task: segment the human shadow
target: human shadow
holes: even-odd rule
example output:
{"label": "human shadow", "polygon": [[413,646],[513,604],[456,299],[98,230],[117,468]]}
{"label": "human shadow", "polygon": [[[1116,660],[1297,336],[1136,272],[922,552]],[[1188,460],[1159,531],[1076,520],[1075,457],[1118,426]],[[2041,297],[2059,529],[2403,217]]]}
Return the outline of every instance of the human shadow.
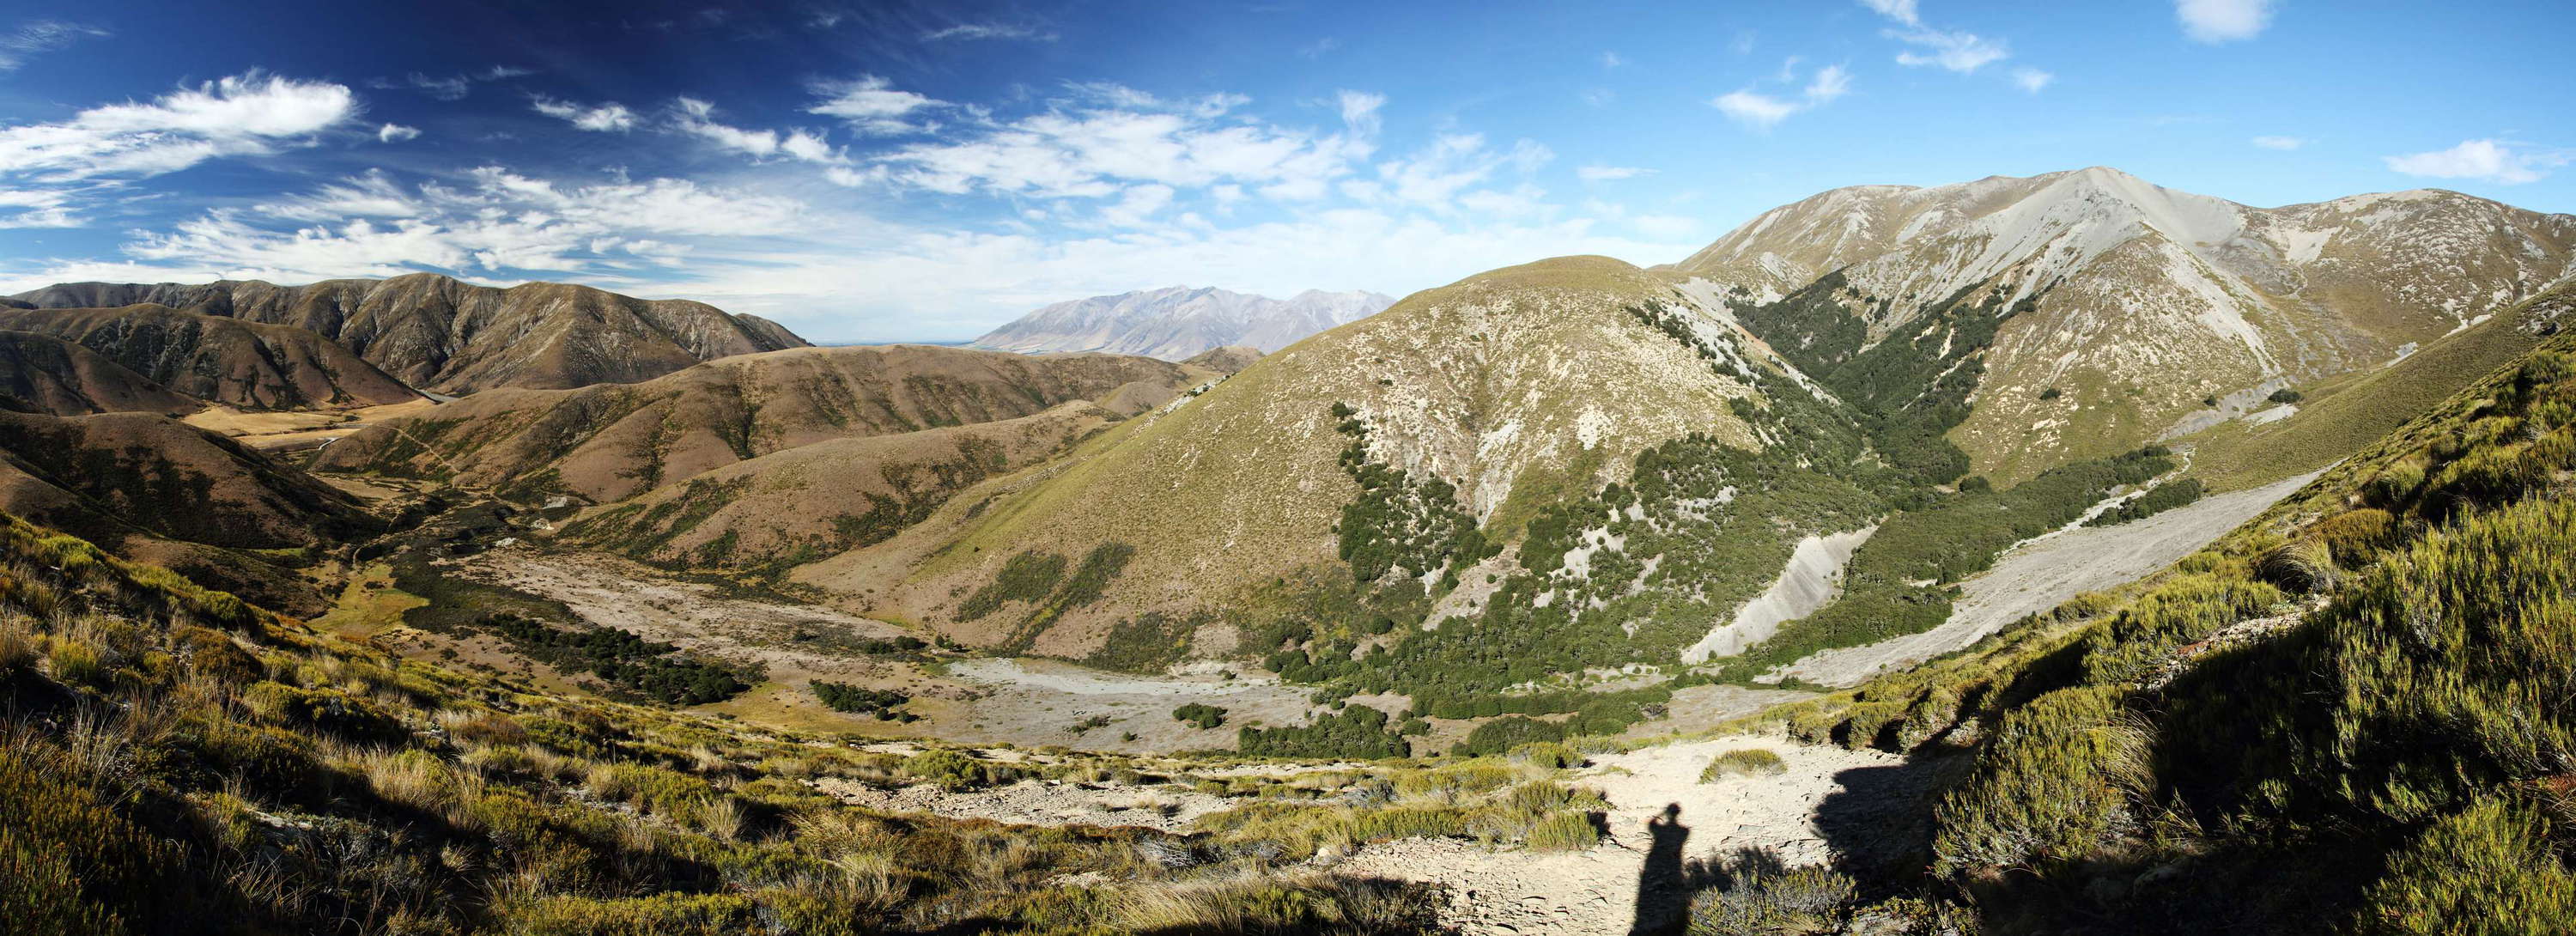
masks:
{"label": "human shadow", "polygon": [[1681,809],[1678,803],[1672,803],[1646,825],[1650,841],[1637,886],[1631,936],[1648,936],[1677,930],[1691,898],[1692,888],[1683,854],[1691,829],[1677,822]]}

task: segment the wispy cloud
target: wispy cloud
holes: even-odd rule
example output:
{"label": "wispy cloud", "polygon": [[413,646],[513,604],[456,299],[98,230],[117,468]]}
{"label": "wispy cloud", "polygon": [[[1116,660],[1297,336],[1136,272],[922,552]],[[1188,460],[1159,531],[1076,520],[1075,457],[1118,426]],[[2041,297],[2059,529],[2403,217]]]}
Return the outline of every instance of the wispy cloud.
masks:
{"label": "wispy cloud", "polygon": [[1916,0],[1860,0],[1861,4],[1888,18],[1907,25],[1920,26],[1921,21]]}
{"label": "wispy cloud", "polygon": [[2187,36],[2195,41],[2212,44],[2251,39],[2260,34],[2271,22],[2276,4],[2273,0],[2175,0],[2176,14]]}
{"label": "wispy cloud", "polygon": [[893,135],[926,131],[935,128],[906,118],[921,111],[946,105],[942,102],[916,92],[894,88],[889,80],[873,75],[863,75],[856,79],[818,84],[813,89],[822,100],[806,110],[810,113],[841,118],[857,131],[873,135]]}
{"label": "wispy cloud", "polygon": [[1988,39],[1966,31],[1948,31],[1926,28],[1908,31],[1891,31],[1890,36],[1926,51],[1904,51],[1896,55],[1896,61],[1907,66],[1935,66],[1959,73],[1972,73],[1986,65],[2010,57],[2004,41]]}
{"label": "wispy cloud", "polygon": [[2492,139],[2467,140],[2449,149],[2382,158],[2392,171],[2419,177],[2469,179],[2512,185],[2534,182],[2546,177],[2550,171],[2568,164],[2572,157],[2570,152],[2543,148]]}
{"label": "wispy cloud", "polygon": [[2301,137],[2281,135],[2265,135],[2252,138],[2251,143],[2257,147],[2275,150],[2297,150],[2309,142]]}
{"label": "wispy cloud", "polygon": [[957,24],[925,32],[921,37],[925,41],[1023,40],[1054,43],[1060,37],[1055,33],[1030,24],[998,22],[971,22]]}
{"label": "wispy cloud", "polygon": [[633,129],[638,123],[638,116],[624,105],[613,102],[590,106],[535,95],[531,100],[531,106],[537,112],[566,121],[577,129],[595,132],[625,132]]}
{"label": "wispy cloud", "polygon": [[56,20],[35,20],[22,25],[15,30],[0,34],[0,72],[12,71],[21,67],[32,57],[64,47],[84,38],[103,38],[111,35],[107,30],[93,26]]}
{"label": "wispy cloud", "polygon": [[1616,51],[1604,51],[1601,56],[1601,64],[1604,69],[1616,69],[1627,63]]}
{"label": "wispy cloud", "polygon": [[439,76],[413,71],[399,78],[376,78],[366,82],[369,87],[380,90],[405,90],[414,91],[442,101],[456,101],[467,97],[475,84],[506,80],[536,74],[533,69],[504,65],[494,65],[478,71]]}
{"label": "wispy cloud", "polygon": [[2020,67],[2013,70],[2012,79],[2016,85],[2027,92],[2035,94],[2043,90],[2055,81],[2055,74],[2036,68]]}
{"label": "wispy cloud", "polygon": [[1749,88],[1719,96],[1710,103],[1732,119],[1749,127],[1766,130],[1797,113],[1825,105],[1847,94],[1850,86],[1850,74],[1840,64],[1819,69],[1796,98],[1785,98],[1757,92]]}
{"label": "wispy cloud", "polygon": [[377,135],[380,142],[390,143],[404,141],[419,137],[422,133],[418,128],[391,123],[385,123],[379,128]]}
{"label": "wispy cloud", "polygon": [[1654,174],[1655,170],[1647,168],[1619,166],[1587,165],[1576,169],[1577,177],[1585,181],[1598,181],[1621,180]]}

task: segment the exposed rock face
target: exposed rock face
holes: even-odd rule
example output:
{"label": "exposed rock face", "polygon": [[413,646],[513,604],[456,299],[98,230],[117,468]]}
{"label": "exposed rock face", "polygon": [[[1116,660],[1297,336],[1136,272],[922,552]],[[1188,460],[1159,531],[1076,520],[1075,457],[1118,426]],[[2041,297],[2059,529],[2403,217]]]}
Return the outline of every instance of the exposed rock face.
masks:
{"label": "exposed rock face", "polygon": [[1178,361],[1229,345],[1242,345],[1261,352],[1276,351],[1307,336],[1375,314],[1394,303],[1394,298],[1364,291],[1326,292],[1311,289],[1285,301],[1212,288],[1168,287],[1064,302],[1046,306],[977,339],[974,346],[1027,353],[1091,351],[1143,355]]}
{"label": "exposed rock face", "polygon": [[899,345],[796,349],[717,360],[646,382],[562,390],[503,389],[480,393],[417,416],[369,428],[332,445],[318,460],[323,468],[435,476],[518,495],[567,493],[598,503],[619,500],[735,462],[833,439],[896,434],[1029,416],[1067,402],[1086,399],[1125,416],[1149,409],[1217,376],[1211,371],[1146,358],[1105,355],[1029,356],[941,347]]}
{"label": "exposed rock face", "polygon": [[1747,327],[1840,392],[1884,377],[1840,368],[1886,369],[1866,352],[1894,339],[1953,352],[1948,365],[1974,360],[1975,408],[1951,433],[1980,471],[2015,480],[2069,458],[2107,455],[2155,439],[2213,397],[2271,389],[2384,365],[2406,348],[2462,329],[2576,271],[2576,216],[2535,213],[2452,192],[2423,189],[2264,209],[2155,186],[2116,170],[2097,168],[2022,178],[1998,177],[1932,188],[1867,186],[1832,190],[1767,212],[1671,269],[1727,298]]}
{"label": "exposed rock face", "polygon": [[132,411],[177,415],[198,409],[200,404],[80,345],[37,333],[0,330],[0,409],[60,416]]}
{"label": "exposed rock face", "polygon": [[333,341],[306,329],[181,311],[157,304],[141,304],[117,308],[25,310],[0,309],[0,328],[39,333],[75,343],[180,394],[246,409],[297,409],[380,405],[418,399],[419,394]]}
{"label": "exposed rock face", "polygon": [[718,357],[804,346],[805,342],[775,323],[684,300],[643,300],[576,285],[535,282],[507,288],[474,285],[431,273],[381,279],[330,280],[302,286],[283,286],[257,281],[222,281],[206,284],[60,284],[20,294],[17,299],[42,308],[94,308],[153,303],[204,314],[308,329],[339,342],[396,378],[423,389],[456,396],[491,387],[569,388],[596,383],[642,381]]}

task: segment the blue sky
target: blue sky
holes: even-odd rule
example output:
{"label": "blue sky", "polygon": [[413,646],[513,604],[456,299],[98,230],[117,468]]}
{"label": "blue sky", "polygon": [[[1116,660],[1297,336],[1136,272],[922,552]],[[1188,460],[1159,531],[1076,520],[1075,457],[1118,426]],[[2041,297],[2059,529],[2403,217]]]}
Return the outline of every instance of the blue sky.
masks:
{"label": "blue sky", "polygon": [[434,270],[482,282],[575,281],[645,296],[695,298],[776,318],[816,340],[961,340],[1052,300],[1182,283],[1282,295],[1311,287],[1406,293],[1496,266],[1567,253],[1605,253],[1642,264],[1674,261],[1764,209],[1840,185],[1950,182],[2109,164],[2169,186],[2265,206],[2416,187],[2447,187],[2543,211],[2576,212],[2576,108],[2558,44],[2576,32],[2576,7],[2562,2],[2425,4],[2242,0],[1989,3],[1883,0],[1758,3],[667,3],[571,4],[20,1],[0,11],[0,292],[65,280],[311,279]]}

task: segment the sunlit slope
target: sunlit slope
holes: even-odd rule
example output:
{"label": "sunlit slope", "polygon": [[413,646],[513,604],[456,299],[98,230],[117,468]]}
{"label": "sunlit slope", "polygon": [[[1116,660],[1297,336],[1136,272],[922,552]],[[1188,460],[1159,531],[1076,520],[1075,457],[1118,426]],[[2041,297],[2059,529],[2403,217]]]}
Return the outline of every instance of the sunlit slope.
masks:
{"label": "sunlit slope", "polygon": [[[1248,592],[1296,571],[1327,565],[1338,575],[1336,523],[1362,490],[1340,460],[1358,430],[1367,436],[1368,462],[1455,487],[1449,499],[1496,541],[1510,541],[1539,507],[1623,476],[1640,448],[1697,431],[1750,447],[1755,441],[1728,403],[1752,392],[1685,344],[1645,323],[1650,304],[1675,309],[1710,328],[1720,327],[1655,276],[1611,258],[1571,257],[1497,270],[1411,296],[1375,317],[1319,335],[1265,358],[1207,392],[1117,428],[1056,465],[970,491],[916,533],[799,571],[798,580],[870,598],[881,610],[989,643],[1024,643],[1039,652],[1079,657],[1098,645],[1114,622],[1153,612],[1178,620],[1215,619]],[[1091,601],[1065,608],[1035,632],[1015,632],[1016,614],[960,621],[959,607],[1021,555],[1054,556],[1073,564],[1131,550]]]}

